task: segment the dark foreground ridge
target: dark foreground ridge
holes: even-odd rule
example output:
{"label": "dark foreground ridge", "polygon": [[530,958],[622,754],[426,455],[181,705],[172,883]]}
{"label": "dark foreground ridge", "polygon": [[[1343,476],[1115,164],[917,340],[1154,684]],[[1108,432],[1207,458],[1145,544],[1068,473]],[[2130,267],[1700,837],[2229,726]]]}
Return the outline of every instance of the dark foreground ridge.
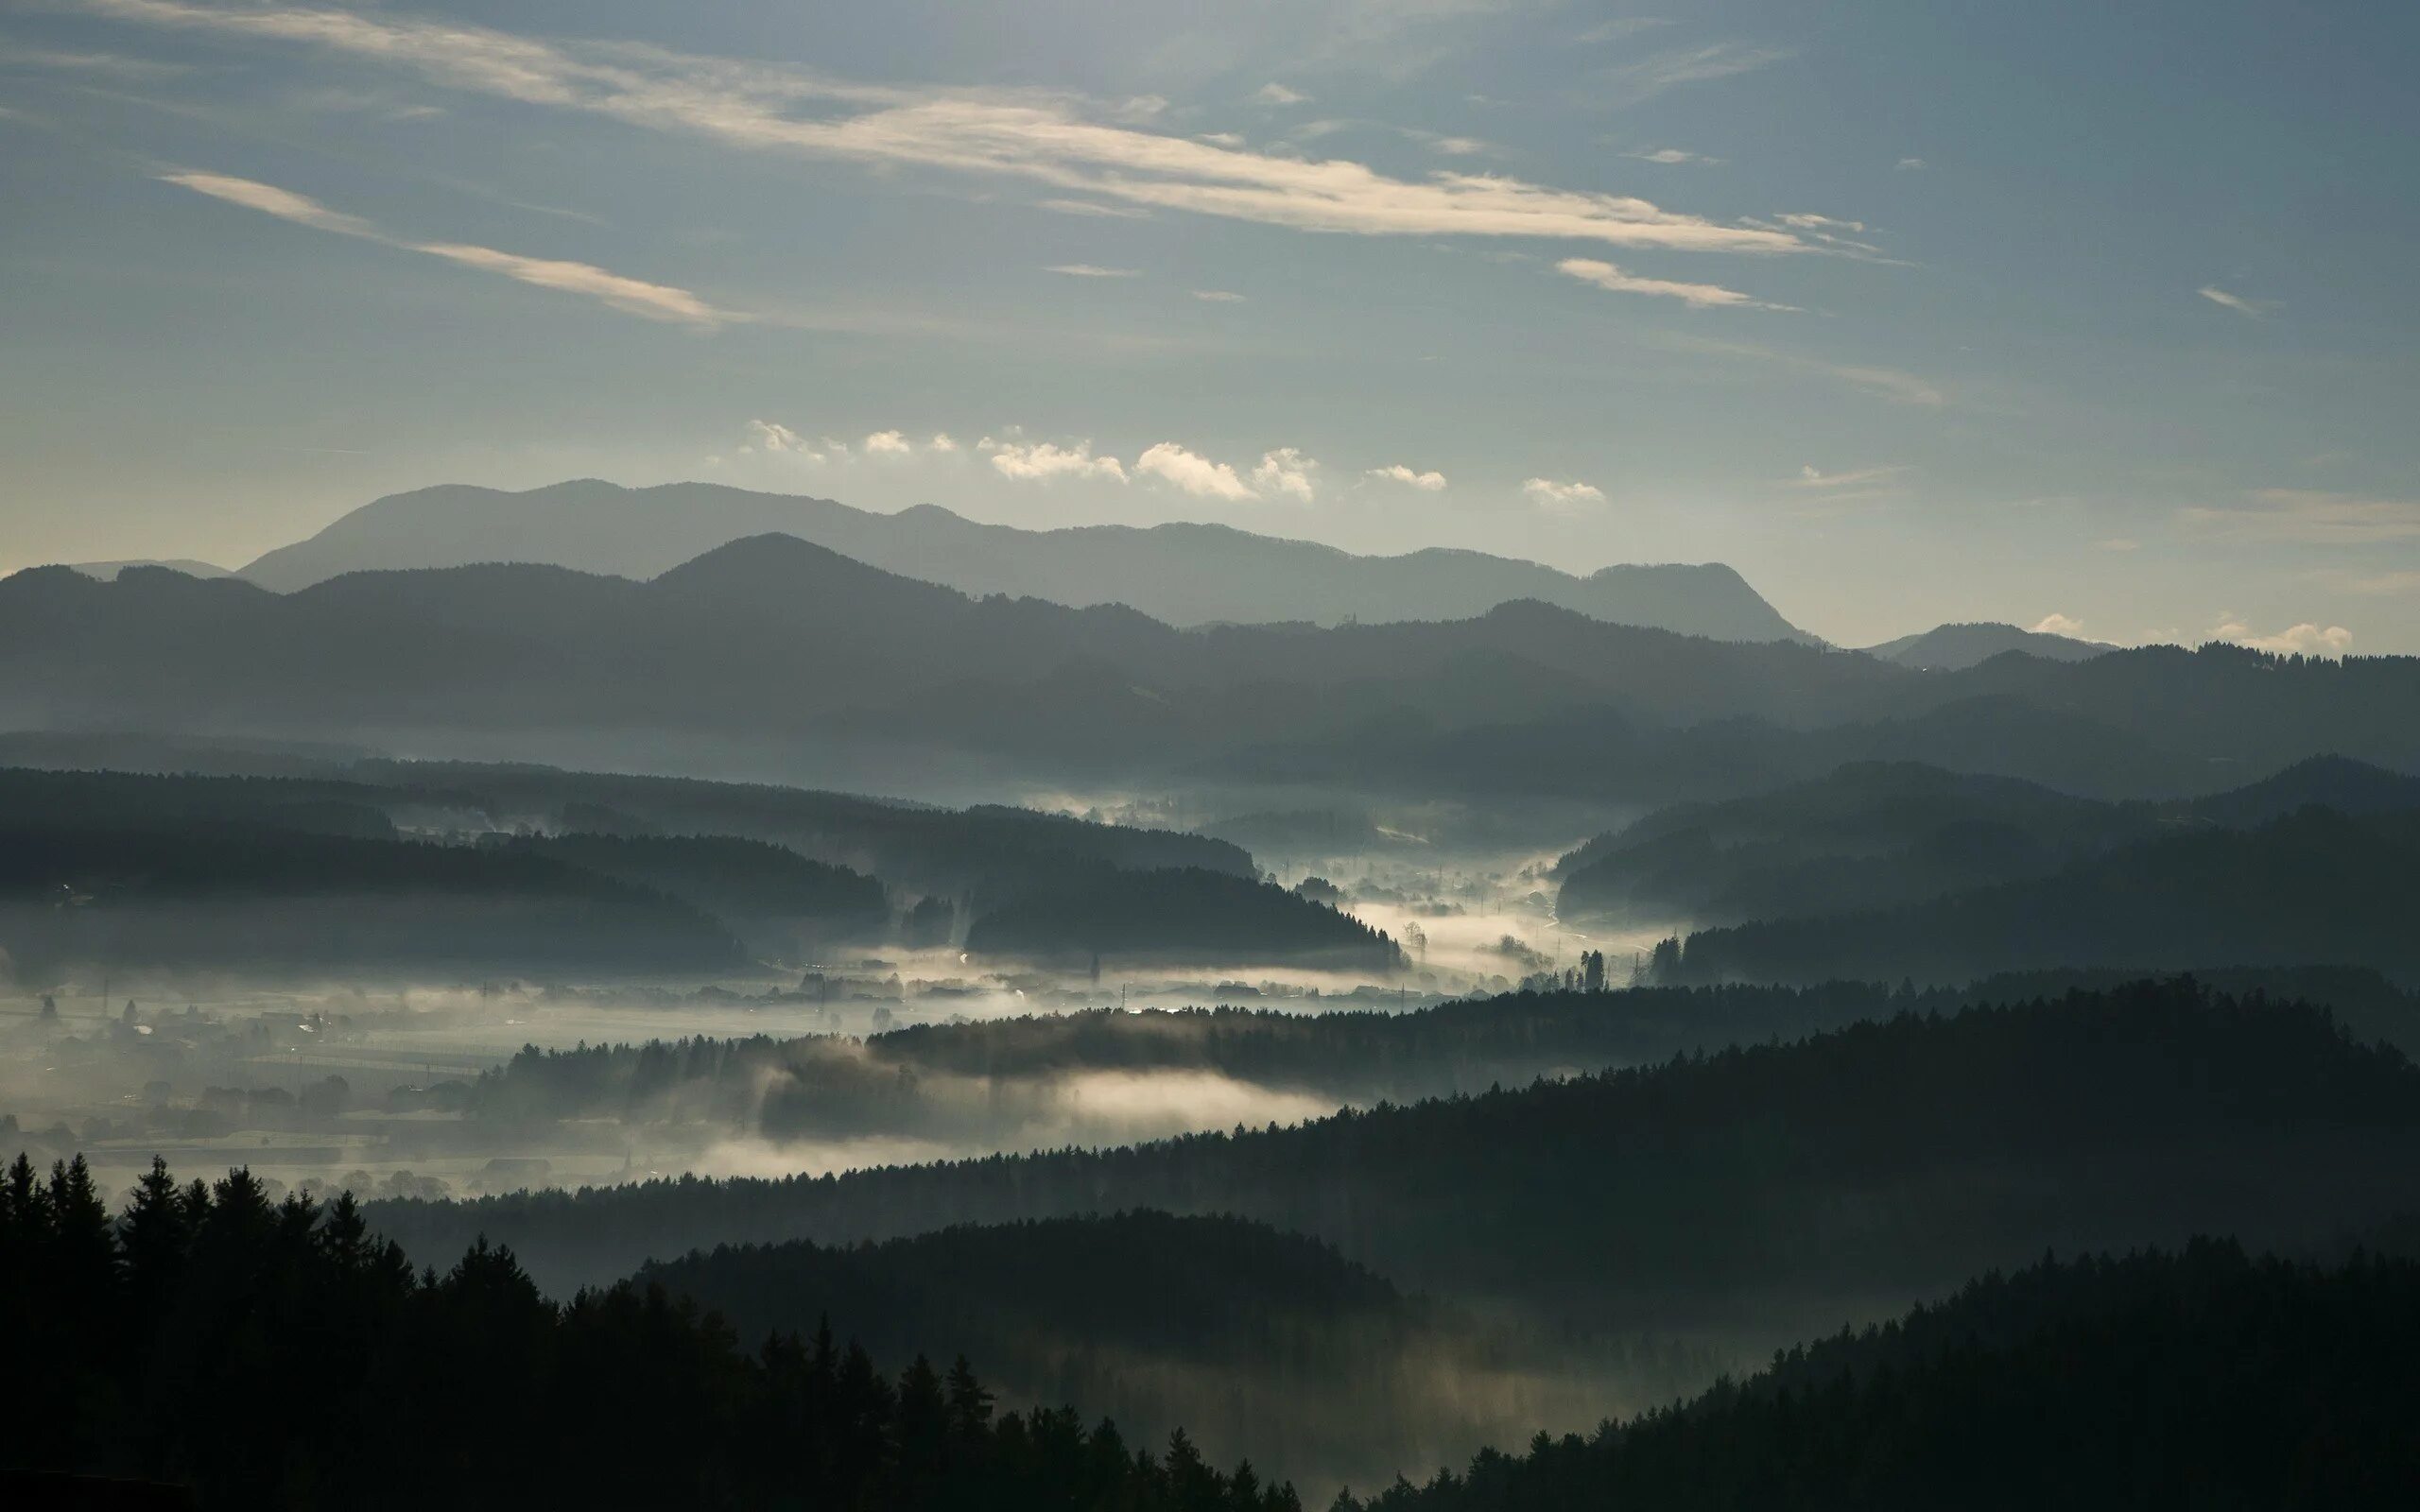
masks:
{"label": "dark foreground ridge", "polygon": [[2251,1258],[2230,1242],[2196,1242],[2178,1253],[2043,1263],[2016,1275],[1976,1281],[1948,1302],[1883,1328],[1791,1350],[1749,1382],[1722,1384],[1689,1404],[1557,1441],[1540,1434],[1522,1457],[1485,1451],[1461,1474],[1443,1473],[1423,1488],[1402,1484],[1366,1503],[1340,1501],[1339,1512],[1526,1512],[1638,1507],[1675,1512],[1789,1512],[1823,1508],[1918,1508],[2407,1507],[2420,1492],[2420,1437],[2409,1417],[2420,1335],[2420,1267],[2408,1260],[2358,1259],[2335,1270]]}
{"label": "dark foreground ridge", "polygon": [[[79,1160],[42,1181],[22,1156],[0,1185],[0,1320],[9,1349],[0,1380],[0,1469],[142,1479],[188,1487],[200,1507],[1096,1508],[1135,1512],[1294,1512],[1292,1489],[1264,1486],[1249,1466],[1220,1473],[1178,1432],[1163,1455],[1130,1448],[1109,1423],[1088,1429],[1071,1407],[1003,1414],[962,1359],[942,1373],[920,1357],[892,1383],[858,1346],[780,1334],[744,1350],[724,1324],[655,1288],[618,1284],[557,1306],[541,1297],[508,1251],[476,1243],[449,1272],[414,1272],[399,1248],[370,1234],[349,1194],[322,1208],[299,1197],[272,1205],[248,1171],[180,1189],[159,1163],[114,1221]],[[18,1482],[27,1496],[78,1495],[52,1504],[107,1505],[99,1486]]]}

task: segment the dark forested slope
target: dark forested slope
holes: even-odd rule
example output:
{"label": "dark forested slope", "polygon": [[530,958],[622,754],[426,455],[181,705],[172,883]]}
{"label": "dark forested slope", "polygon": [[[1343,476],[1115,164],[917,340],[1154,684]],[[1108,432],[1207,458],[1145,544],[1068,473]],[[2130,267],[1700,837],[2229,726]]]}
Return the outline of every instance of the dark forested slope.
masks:
{"label": "dark forested slope", "polygon": [[951,1226],[1142,1207],[1251,1216],[1322,1238],[1401,1282],[1452,1293],[1511,1296],[1568,1311],[1754,1306],[1884,1288],[1937,1286],[2041,1249],[2169,1239],[2202,1228],[2267,1236],[2324,1229],[2414,1204],[2420,1181],[2420,1075],[2397,1052],[2356,1046],[2319,1010],[2256,998],[2238,1001],[2187,982],[2142,985],[1942,1019],[1908,1017],[1776,1044],[1515,1091],[1344,1114],[1293,1128],[1200,1136],[1124,1150],[1054,1153],[786,1180],[673,1180],[577,1194],[529,1193],[460,1204],[384,1204],[379,1220],[415,1249],[447,1250],[478,1231],[509,1240],[549,1286],[616,1275],[644,1259],[718,1242],[882,1238]]}
{"label": "dark forested slope", "polygon": [[2408,1260],[2359,1260],[2330,1270],[2249,1257],[2234,1243],[2198,1242],[2178,1252],[2040,1263],[2010,1277],[1991,1276],[1890,1326],[1790,1350],[1765,1372],[1677,1407],[1561,1440],[1540,1435],[1522,1456],[1491,1452],[1419,1488],[1403,1485],[1341,1512],[1544,1512],[1635,1505],[1682,1512],[1788,1512],[1842,1507],[2008,1509],[2197,1506],[2377,1508],[2407,1507],[2420,1491],[2420,1438],[2403,1409],[2420,1377],[2420,1266]]}
{"label": "dark forested slope", "polygon": [[[246,1171],[180,1189],[158,1164],[115,1218],[78,1159],[43,1182],[21,1157],[0,1182],[0,1322],[10,1349],[0,1382],[0,1469],[144,1479],[187,1489],[199,1507],[354,1508],[622,1506],[1066,1509],[1077,1512],[1290,1512],[1298,1500],[1248,1469],[1215,1471],[1180,1434],[1164,1455],[1135,1451],[1106,1422],[1090,1430],[1071,1406],[1011,1412],[961,1359],[944,1373],[918,1357],[889,1379],[858,1346],[836,1347],[829,1332],[735,1339],[728,1327],[654,1286],[617,1285],[557,1305],[543,1298],[508,1253],[478,1243],[441,1271],[434,1255],[422,1272],[370,1231],[348,1195],[324,1208],[298,1197],[273,1204]],[[13,1486],[0,1474],[0,1493],[55,1496],[43,1504],[100,1505],[110,1486]]]}
{"label": "dark forested slope", "polygon": [[1785,919],[1701,931],[1682,941],[1676,959],[1659,952],[1659,978],[1678,982],[1823,980],[1844,974],[1946,983],[1998,971],[2094,966],[2155,971],[2211,965],[2269,966],[2318,963],[2370,967],[2407,982],[2420,976],[2420,812],[2355,816],[2313,807],[2249,831],[2210,830],[2139,841],[2037,879],[1975,888],[1909,906],[1833,917]]}
{"label": "dark forested slope", "polygon": [[1570,917],[1620,916],[1719,924],[1897,905],[1964,888],[2041,876],[2134,841],[2199,830],[2252,827],[2316,804],[2354,816],[2420,811],[2420,779],[2339,757],[2300,761],[2258,782],[2205,797],[2159,802],[2094,800],[2009,778],[1956,772],[1916,763],[1854,763],[1812,781],[1723,801],[1675,804],[1588,842],[1561,859],[1561,912]]}

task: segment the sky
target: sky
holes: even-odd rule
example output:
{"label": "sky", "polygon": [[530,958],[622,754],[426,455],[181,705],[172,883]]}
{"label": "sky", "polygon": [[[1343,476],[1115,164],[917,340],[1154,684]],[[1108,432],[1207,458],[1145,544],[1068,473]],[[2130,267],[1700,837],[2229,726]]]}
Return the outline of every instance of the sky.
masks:
{"label": "sky", "polygon": [[0,572],[53,560],[193,558],[234,567],[382,494],[433,483],[716,480],[890,510],[925,502],[1019,526],[1205,520],[1373,553],[1462,545],[1586,571],[1616,561],[1727,561],[1798,625],[1844,644],[1986,618],[2117,642],[2227,640],[2320,654],[2420,653],[2420,8],[2405,3],[1716,0],[1594,5],[1539,0],[409,0],[328,9],[194,0],[21,0],[0,19]]}

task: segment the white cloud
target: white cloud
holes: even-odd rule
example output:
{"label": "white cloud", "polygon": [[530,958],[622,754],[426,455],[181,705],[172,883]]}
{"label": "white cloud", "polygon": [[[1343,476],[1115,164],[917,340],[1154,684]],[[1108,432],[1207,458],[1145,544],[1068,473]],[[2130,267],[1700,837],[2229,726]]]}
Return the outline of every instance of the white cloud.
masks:
{"label": "white cloud", "polygon": [[1600,490],[1585,482],[1550,480],[1541,476],[1532,476],[1522,483],[1523,493],[1541,508],[1552,513],[1578,514],[1604,504],[1607,499]]}
{"label": "white cloud", "polygon": [[959,450],[959,443],[946,433],[934,433],[927,444],[928,450],[936,454],[953,454]]}
{"label": "white cloud", "polygon": [[1847,220],[1812,213],[1781,213],[1772,217],[1784,225],[1794,229],[1865,233],[1868,229],[1865,223],[1854,220]]}
{"label": "white cloud", "polygon": [[1214,146],[1232,149],[1244,147],[1247,139],[1238,133],[1231,132],[1200,133],[1196,140]]}
{"label": "white cloud", "polygon": [[1291,106],[1306,102],[1311,97],[1277,82],[1272,81],[1264,85],[1253,97],[1260,103],[1278,106]]}
{"label": "white cloud", "polygon": [[1929,165],[1924,158],[1910,156],[1900,159],[1895,165],[1895,171],[1922,171]]}
{"label": "white cloud", "polygon": [[376,241],[388,240],[386,233],[367,219],[329,209],[307,197],[259,181],[203,172],[181,172],[159,175],[161,180],[230,203],[328,232]]}
{"label": "white cloud", "polygon": [[1065,449],[1049,442],[1029,444],[984,438],[977,450],[988,451],[993,468],[1005,477],[1021,481],[1044,481],[1063,477],[1105,479],[1126,482],[1127,472],[1115,456],[1094,456],[1089,439]]}
{"label": "white cloud", "polygon": [[[1350,161],[1291,158],[1117,125],[1115,111],[1053,93],[893,88],[631,44],[556,44],[467,24],[416,21],[387,14],[264,6],[225,8],[168,0],[83,0],[86,9],[122,20],[305,45],[410,73],[446,87],[703,138],[739,148],[882,166],[915,165],[961,174],[1025,179],[1069,196],[1310,231],[1376,235],[1537,237],[1682,249],[1775,252],[1806,250],[1806,241],[1783,229],[1729,224],[1664,209],[1641,198],[1548,187],[1506,177],[1442,173],[1404,180]],[[1634,65],[1634,83],[1650,85],[1739,73],[1780,55],[1720,46]]]}
{"label": "white cloud", "polygon": [[1197,289],[1190,292],[1194,300],[1209,302],[1243,302],[1248,298],[1244,295],[1234,291],[1212,289]]}
{"label": "white cloud", "polygon": [[1422,133],[1418,138],[1426,144],[1432,151],[1448,156],[1476,156],[1488,154],[1495,150],[1489,143],[1477,138],[1454,135],[1440,135]]}
{"label": "white cloud", "polygon": [[1763,301],[1744,293],[1718,285],[1662,280],[1634,275],[1610,263],[1594,259],[1569,258],[1556,264],[1557,271],[1610,292],[1631,293],[1681,300],[1691,308],[1732,307],[1786,311],[1791,307]]}
{"label": "white cloud", "polygon": [[1078,278],[1118,279],[1139,277],[1139,269],[1120,268],[1081,263],[1047,266],[1043,271]]}
{"label": "white cloud", "polygon": [[1306,503],[1315,498],[1311,473],[1320,466],[1316,461],[1305,456],[1297,448],[1286,447],[1266,452],[1252,474],[1253,487],[1263,494],[1276,494],[1294,498]]}
{"label": "white cloud", "polygon": [[2213,285],[2203,285],[2195,291],[2204,299],[2240,315],[2256,318],[2263,316],[2275,307],[2273,301],[2259,301],[2237,295]]}
{"label": "white cloud", "polygon": [[715,308],[686,290],[636,280],[579,262],[535,258],[474,245],[426,243],[406,245],[419,251],[511,278],[527,284],[589,297],[619,311],[648,318],[712,328],[741,317]]}
{"label": "white cloud", "polygon": [[1231,465],[1213,462],[1174,442],[1160,442],[1148,449],[1137,458],[1134,468],[1136,475],[1154,475],[1191,495],[1235,501],[1256,498],[1253,488],[1238,476]]}
{"label": "white cloud", "polygon": [[790,455],[807,462],[821,463],[828,460],[827,455],[786,425],[752,418],[743,428],[751,439],[737,449],[742,454],[755,453]]}
{"label": "white cloud", "polygon": [[2053,635],[2076,639],[2084,639],[2083,620],[2059,612],[2051,612],[2031,627],[2032,633]]}
{"label": "white cloud", "polygon": [[869,455],[911,455],[914,449],[900,431],[894,429],[873,433],[867,436],[861,444],[863,452]]}
{"label": "white cloud", "polygon": [[2313,622],[2299,623],[2270,636],[2258,634],[2235,616],[2221,616],[2221,623],[2211,631],[2209,639],[2278,654],[2341,658],[2350,649],[2353,640],[2352,632],[2341,626],[2321,627]]}
{"label": "white cloud", "polygon": [[1434,471],[1418,472],[1408,466],[1399,463],[1367,471],[1365,475],[1371,478],[1398,482],[1423,491],[1433,492],[1443,490],[1447,485],[1447,480],[1442,472]]}
{"label": "white cloud", "polygon": [[1674,147],[1662,147],[1627,152],[1623,154],[1626,158],[1665,165],[1720,165],[1725,160]]}
{"label": "white cloud", "polygon": [[305,196],[254,180],[203,172],[161,174],[162,180],[231,203],[320,231],[425,254],[544,288],[583,296],[630,315],[711,329],[747,317],[717,308],[687,290],[630,278],[582,262],[538,258],[469,244],[414,241],[389,233],[366,219],[333,210]]}
{"label": "white cloud", "polygon": [[2140,541],[2131,538],[2108,538],[2094,542],[2096,549],[2107,552],[2131,552],[2140,549]]}
{"label": "white cloud", "polygon": [[2224,541],[2262,544],[2360,545],[2420,539],[2420,500],[2392,500],[2317,490],[2274,489],[2256,492],[2249,505],[2234,507],[2186,507],[2175,511],[2176,522],[2189,531]]}

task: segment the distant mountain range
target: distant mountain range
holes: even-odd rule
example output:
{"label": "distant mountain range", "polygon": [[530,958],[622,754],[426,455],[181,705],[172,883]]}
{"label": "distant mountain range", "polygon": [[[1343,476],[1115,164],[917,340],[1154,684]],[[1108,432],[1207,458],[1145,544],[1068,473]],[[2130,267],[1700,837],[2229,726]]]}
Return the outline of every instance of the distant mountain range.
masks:
{"label": "distant mountain range", "polygon": [[1429,549],[1396,557],[1360,557],[1317,543],[1262,536],[1219,524],[1103,525],[1037,531],[975,522],[930,504],[886,515],[828,501],[692,482],[634,490],[597,480],[577,480],[517,493],[453,484],[388,496],[354,510],[306,540],[270,552],[240,570],[243,577],[276,592],[292,592],[347,573],[503,562],[537,563],[646,579],[737,539],[775,532],[814,543],[867,564],[977,595],[1003,593],[1079,607],[1121,604],[1170,624],[1443,620],[1471,618],[1510,600],[1533,599],[1610,623],[1651,627],[1726,641],[1807,640],[1726,565],[1615,565],[1582,577],[1544,565],[1470,551]]}
{"label": "distant mountain range", "polygon": [[1920,670],[1960,671],[2012,651],[2056,662],[2082,662],[2118,648],[2113,645],[2039,631],[2029,631],[2009,624],[1986,623],[1947,623],[1932,629],[1864,647],[1866,654]]}
{"label": "distant mountain range", "polygon": [[1548,794],[1628,802],[1737,796],[1878,758],[2016,776],[2079,794],[2152,797],[2215,791],[2308,756],[2332,752],[2399,771],[2420,771],[2420,659],[2304,661],[2224,646],[2135,648],[2071,663],[2004,655],[1959,672],[1919,672],[1867,656],[1785,641],[1731,643],[1604,622],[1529,600],[1460,620],[1317,627],[1298,623],[1178,629],[1128,608],[970,595],[880,570],[791,537],[735,541],[644,582],[529,564],[349,574],[288,594],[140,566],[105,584],[67,568],[31,569],[0,581],[0,729],[353,742],[418,753],[544,758],[573,746],[591,763],[616,739],[794,760],[944,752],[1045,778],[1145,774],[1352,784],[1366,791]]}
{"label": "distant mountain range", "polygon": [[91,561],[67,564],[79,574],[104,581],[113,581],[124,569],[138,567],[162,567],[197,578],[209,579],[236,576],[225,569],[207,562],[187,558],[134,559],[112,561]]}

